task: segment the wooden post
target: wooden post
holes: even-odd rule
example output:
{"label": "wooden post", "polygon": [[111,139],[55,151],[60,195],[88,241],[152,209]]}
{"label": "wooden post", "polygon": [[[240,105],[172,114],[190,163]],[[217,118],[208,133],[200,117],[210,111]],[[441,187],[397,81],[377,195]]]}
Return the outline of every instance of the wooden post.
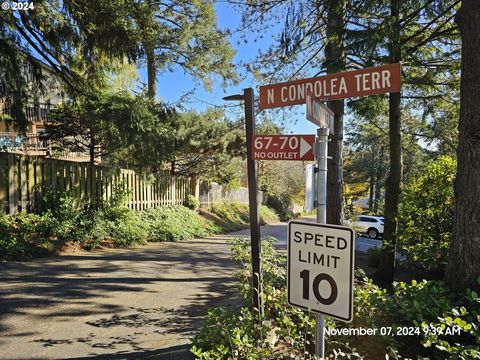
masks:
{"label": "wooden post", "polygon": [[34,158],[28,157],[27,168],[27,208],[28,211],[33,211],[36,207],[35,184],[35,162]]}
{"label": "wooden post", "polygon": [[27,171],[25,158],[19,154],[18,159],[18,167],[19,189],[19,196],[20,208],[22,212],[26,211],[27,197]]}
{"label": "wooden post", "polygon": [[0,213],[4,213],[7,209],[8,203],[8,170],[7,159],[6,154],[4,154],[0,153],[0,208]]}
{"label": "wooden post", "polygon": [[17,186],[15,175],[16,160],[14,154],[8,154],[7,157],[8,179],[8,206],[10,215],[15,215],[18,210],[15,200],[15,194]]}
{"label": "wooden post", "polygon": [[176,178],[175,176],[171,176],[171,190],[172,200],[171,204],[174,205],[176,204]]}

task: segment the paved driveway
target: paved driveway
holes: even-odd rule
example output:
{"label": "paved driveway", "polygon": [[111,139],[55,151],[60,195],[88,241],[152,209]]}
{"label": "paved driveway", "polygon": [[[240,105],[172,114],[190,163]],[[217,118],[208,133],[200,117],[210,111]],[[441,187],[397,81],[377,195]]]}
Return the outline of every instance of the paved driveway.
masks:
{"label": "paved driveway", "polygon": [[26,263],[0,263],[0,359],[56,359],[61,358],[94,359],[189,359],[188,344],[209,306],[221,304],[236,306],[238,302],[233,274],[239,265],[229,260],[230,250],[226,240],[228,236],[173,243],[150,244],[139,248],[108,250],[91,253],[83,252],[77,255],[41,259]]}

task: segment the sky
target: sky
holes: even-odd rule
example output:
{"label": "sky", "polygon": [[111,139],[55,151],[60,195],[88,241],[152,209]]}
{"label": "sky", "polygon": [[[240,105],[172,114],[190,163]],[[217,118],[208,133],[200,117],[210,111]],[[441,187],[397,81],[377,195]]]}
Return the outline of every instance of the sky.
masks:
{"label": "sky", "polygon": [[[209,92],[203,89],[202,85],[196,84],[193,78],[188,75],[180,68],[175,71],[170,73],[164,73],[157,75],[157,96],[168,103],[172,103],[176,102],[186,93],[195,88],[194,92],[189,98],[189,102],[183,105],[187,109],[194,109],[200,111],[206,110],[210,106],[223,106],[227,105],[226,112],[227,116],[233,118],[238,117],[242,110],[241,106],[231,102],[225,102],[222,98],[229,95],[242,93],[244,88],[251,87],[255,89],[256,96],[258,96],[258,86],[263,85],[256,82],[251,75],[247,74],[246,79],[236,86],[230,86],[224,91],[221,87],[221,79],[216,79],[213,91]],[[306,119],[304,106],[297,106],[298,114],[284,113],[288,118],[278,119],[278,122],[284,124],[286,128],[286,133],[301,134],[316,134],[317,127]],[[270,36],[264,36],[262,40],[254,41],[253,35],[247,38],[247,43],[237,44],[238,35],[233,35],[231,39],[232,46],[237,52],[233,63],[252,60],[259,49],[268,47]],[[236,29],[240,23],[241,17],[238,12],[225,2],[216,2],[217,21],[220,29]],[[139,82],[147,84],[147,79],[146,69],[139,69]],[[243,68],[238,70],[243,73]],[[282,116],[277,114],[274,116]]]}

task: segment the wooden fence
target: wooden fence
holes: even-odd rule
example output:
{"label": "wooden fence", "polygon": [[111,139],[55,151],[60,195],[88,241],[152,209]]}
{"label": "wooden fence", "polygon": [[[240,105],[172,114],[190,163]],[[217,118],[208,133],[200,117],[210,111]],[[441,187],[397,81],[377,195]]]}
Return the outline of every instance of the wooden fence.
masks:
{"label": "wooden fence", "polygon": [[0,153],[0,209],[12,215],[22,211],[41,211],[43,197],[49,188],[69,192],[73,195],[76,206],[83,206],[87,204],[109,199],[117,186],[129,192],[127,206],[133,209],[140,210],[165,206],[182,204],[189,193],[198,196],[198,179],[182,176],[172,176],[166,172],[148,176],[138,174],[131,170],[122,169],[118,170],[96,165],[92,167],[87,163],[53,159],[37,156],[28,156],[9,153]]}
{"label": "wooden fence", "polygon": [[[249,203],[249,199],[248,188],[241,187],[241,188],[233,190],[225,190],[223,186],[213,182],[212,183],[202,182],[201,181],[199,189],[199,195],[200,207],[204,208],[212,204],[224,202],[233,202],[247,204]],[[258,203],[261,204],[264,202],[264,195],[262,191],[258,191]]]}

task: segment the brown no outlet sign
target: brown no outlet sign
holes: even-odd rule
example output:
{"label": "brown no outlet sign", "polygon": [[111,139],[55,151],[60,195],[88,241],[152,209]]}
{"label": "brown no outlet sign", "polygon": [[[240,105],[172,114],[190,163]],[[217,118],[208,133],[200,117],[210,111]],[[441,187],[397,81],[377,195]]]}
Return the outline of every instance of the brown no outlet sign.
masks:
{"label": "brown no outlet sign", "polygon": [[253,138],[252,150],[253,154],[252,155],[253,160],[292,160],[305,161],[314,160],[313,145],[315,142],[315,135],[254,135]]}

